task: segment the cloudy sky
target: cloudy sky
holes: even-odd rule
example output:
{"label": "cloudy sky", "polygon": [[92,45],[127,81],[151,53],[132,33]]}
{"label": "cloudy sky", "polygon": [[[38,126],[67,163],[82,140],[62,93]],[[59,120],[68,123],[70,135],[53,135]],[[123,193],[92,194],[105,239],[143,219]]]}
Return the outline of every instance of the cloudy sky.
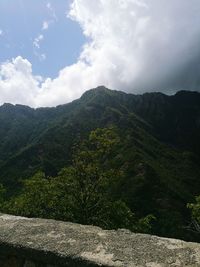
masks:
{"label": "cloudy sky", "polygon": [[33,107],[44,106],[53,106],[69,102],[81,96],[84,91],[102,85],[115,89],[135,93],[140,93],[152,91],[159,91],[171,94],[181,89],[200,90],[200,0],[194,0],[48,0],[0,0],[0,104],[7,102],[29,105]]}

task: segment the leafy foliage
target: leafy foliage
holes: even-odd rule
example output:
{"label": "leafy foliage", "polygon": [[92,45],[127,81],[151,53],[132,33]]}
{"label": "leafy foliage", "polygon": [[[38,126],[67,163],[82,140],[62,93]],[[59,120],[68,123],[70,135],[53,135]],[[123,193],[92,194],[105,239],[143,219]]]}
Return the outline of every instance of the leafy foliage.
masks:
{"label": "leafy foliage", "polygon": [[200,225],[200,196],[199,196],[195,198],[196,202],[194,203],[188,204],[188,208],[190,208],[192,212],[192,216]]}
{"label": "leafy foliage", "polygon": [[150,215],[137,221],[133,212],[128,207],[125,202],[119,199],[116,200],[113,193],[117,185],[123,176],[122,172],[112,169],[110,163],[110,158],[116,151],[117,146],[119,143],[119,137],[113,129],[99,129],[91,132],[88,139],[82,143],[74,155],[72,166],[63,169],[56,178],[47,177],[42,173],[38,173],[28,180],[24,180],[24,185],[22,193],[8,201],[4,205],[4,209],[8,212],[24,216],[51,218],[64,220],[68,220],[85,224],[93,224],[98,225],[107,229],[120,228],[128,228],[132,230],[138,230],[146,232],[150,232],[151,228],[151,221],[154,217]]}
{"label": "leafy foliage", "polygon": [[200,234],[200,196],[197,196],[195,199],[195,203],[190,203],[186,206],[191,210],[192,215],[192,219],[188,227],[189,230],[193,232],[195,232],[199,234]]}

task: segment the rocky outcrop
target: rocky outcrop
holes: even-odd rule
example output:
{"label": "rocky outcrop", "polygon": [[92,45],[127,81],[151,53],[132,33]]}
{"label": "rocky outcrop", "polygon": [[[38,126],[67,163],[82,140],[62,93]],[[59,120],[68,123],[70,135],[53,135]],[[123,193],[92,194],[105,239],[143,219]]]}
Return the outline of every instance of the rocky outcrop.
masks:
{"label": "rocky outcrop", "polygon": [[94,226],[86,226],[70,223],[51,220],[25,218],[1,214],[0,217],[0,267],[53,267],[68,266],[72,267],[81,266],[96,266],[137,267],[153,267],[178,266],[182,267],[187,266],[200,266],[200,244],[192,243],[188,243],[180,240],[168,239],[149,235],[139,234],[135,234],[127,230],[108,231]]}

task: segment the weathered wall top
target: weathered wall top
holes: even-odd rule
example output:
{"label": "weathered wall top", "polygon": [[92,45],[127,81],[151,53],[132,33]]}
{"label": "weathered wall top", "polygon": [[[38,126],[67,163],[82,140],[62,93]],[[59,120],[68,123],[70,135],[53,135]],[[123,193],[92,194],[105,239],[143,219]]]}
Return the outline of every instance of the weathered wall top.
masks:
{"label": "weathered wall top", "polygon": [[[103,266],[136,267],[147,266],[145,267],[186,266],[200,266],[200,244],[183,242],[179,240],[160,238],[155,236],[131,233],[129,230],[106,231],[94,226],[86,226],[75,224],[51,220],[25,218],[0,214],[0,266],[12,267],[19,266],[68,266],[72,267],[81,266]],[[13,264],[13,257],[18,259],[17,264]]]}

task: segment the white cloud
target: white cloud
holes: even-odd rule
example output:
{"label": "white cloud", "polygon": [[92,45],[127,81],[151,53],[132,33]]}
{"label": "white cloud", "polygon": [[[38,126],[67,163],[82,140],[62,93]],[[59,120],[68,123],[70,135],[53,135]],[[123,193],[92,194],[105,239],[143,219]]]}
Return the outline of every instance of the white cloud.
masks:
{"label": "white cloud", "polygon": [[3,30],[1,28],[0,30],[0,36],[4,35],[3,34]]}
{"label": "white cloud", "polygon": [[50,2],[48,2],[46,6],[50,13],[50,14],[54,21],[57,21],[58,19],[56,15],[56,14],[55,10]]}
{"label": "white cloud", "polygon": [[41,41],[45,40],[44,39],[44,36],[41,34],[40,34],[34,39],[33,44],[33,46],[38,49],[40,49],[40,45]]}
{"label": "white cloud", "polygon": [[41,62],[47,59],[47,57],[45,53],[40,53],[36,51],[34,51],[34,55],[37,57],[40,62]]}
{"label": "white cloud", "polygon": [[21,103],[26,104],[31,106],[35,106],[35,100],[37,96],[41,80],[43,79],[41,77],[33,76],[32,71],[32,67],[29,61],[20,57],[17,57],[10,62],[6,62],[1,65],[0,70],[0,103],[8,102],[13,103]]}
{"label": "white cloud", "polygon": [[[170,89],[175,90],[183,85],[192,85],[191,72],[188,71],[187,66],[196,64],[200,64],[200,52],[199,48],[200,38],[200,15],[199,17],[200,4],[200,0],[175,0],[171,1],[161,0],[73,0],[69,15],[72,19],[79,23],[85,35],[89,37],[87,42],[84,47],[79,58],[76,63],[61,70],[57,78],[53,79],[48,78],[42,82],[32,74],[31,65],[28,61],[19,57],[2,65],[0,76],[0,87],[1,101],[25,103],[34,106],[50,106],[68,102],[78,97],[86,90],[103,84],[108,87],[137,93],[149,90],[163,90],[169,92]],[[35,40],[34,46],[39,49],[43,37],[39,35]],[[23,62],[24,68],[17,67],[19,61]],[[52,6],[48,2],[47,8],[52,11]],[[195,83],[200,75],[195,76]],[[3,74],[7,69],[7,75]]]}
{"label": "white cloud", "polygon": [[49,10],[52,10],[52,6],[50,2],[48,2],[46,6]]}
{"label": "white cloud", "polygon": [[42,26],[42,30],[47,30],[49,27],[49,21],[44,21]]}
{"label": "white cloud", "polygon": [[[72,2],[72,7],[70,13],[70,17],[79,23],[85,33],[92,41],[86,45],[81,55],[81,60],[87,62],[87,69],[90,70],[94,82],[88,81],[87,88],[94,84],[104,84],[109,87],[128,91],[139,92],[143,92],[149,90],[166,90],[173,89],[177,73],[196,57],[200,51],[199,47],[200,37],[200,15],[199,17],[200,3],[198,0],[176,0],[172,1],[160,0],[149,1],[145,0],[98,0],[94,1],[86,0],[77,0]],[[84,83],[81,81],[80,86]]]}
{"label": "white cloud", "polygon": [[46,59],[46,54],[42,53],[44,54],[39,55],[41,56],[41,59],[42,61]]}
{"label": "white cloud", "polygon": [[34,55],[40,60],[38,61],[42,61],[46,60],[46,54],[40,52],[40,46],[41,42],[45,39],[44,38],[43,34],[40,34],[34,39],[33,43]]}
{"label": "white cloud", "polygon": [[58,20],[56,15],[55,10],[52,6],[52,5],[49,1],[46,5],[46,7],[48,10],[49,11],[49,15],[50,19],[46,20],[44,20],[42,26],[41,30],[44,31],[48,30],[50,26],[50,24],[53,24]]}

